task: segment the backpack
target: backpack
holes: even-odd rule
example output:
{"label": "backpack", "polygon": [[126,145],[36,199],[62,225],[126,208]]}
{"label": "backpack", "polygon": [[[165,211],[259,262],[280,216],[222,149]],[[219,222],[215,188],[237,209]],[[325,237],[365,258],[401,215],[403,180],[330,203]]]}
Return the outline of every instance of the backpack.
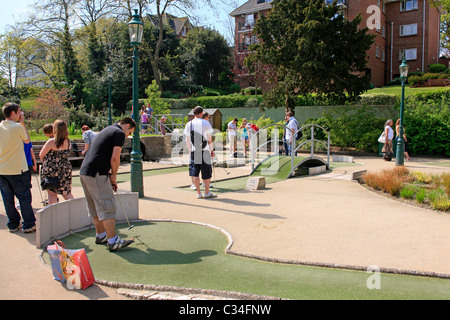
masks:
{"label": "backpack", "polygon": [[[193,130],[193,124],[191,121],[190,128],[190,140],[193,146],[195,147],[196,151],[199,151],[205,149],[208,143],[204,136],[197,132]],[[201,141],[201,146],[200,144]]]}
{"label": "backpack", "polygon": [[294,117],[294,121],[296,122],[298,130],[296,134],[296,140],[300,140],[302,136],[302,132],[299,130],[300,128],[298,123],[296,119]]}
{"label": "backpack", "polygon": [[259,128],[254,124],[250,123],[249,125],[255,132],[255,133],[259,131]]}

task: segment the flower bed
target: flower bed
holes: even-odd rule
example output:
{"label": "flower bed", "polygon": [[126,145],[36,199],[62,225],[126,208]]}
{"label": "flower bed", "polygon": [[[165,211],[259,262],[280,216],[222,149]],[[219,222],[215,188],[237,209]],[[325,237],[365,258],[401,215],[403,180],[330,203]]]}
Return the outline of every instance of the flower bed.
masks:
{"label": "flower bed", "polygon": [[380,191],[397,199],[402,199],[415,204],[424,206],[441,211],[450,211],[450,173],[436,174],[430,174],[417,171],[410,171],[403,167],[397,167],[393,169],[385,170],[378,172],[369,172],[364,175],[362,182],[374,190]]}

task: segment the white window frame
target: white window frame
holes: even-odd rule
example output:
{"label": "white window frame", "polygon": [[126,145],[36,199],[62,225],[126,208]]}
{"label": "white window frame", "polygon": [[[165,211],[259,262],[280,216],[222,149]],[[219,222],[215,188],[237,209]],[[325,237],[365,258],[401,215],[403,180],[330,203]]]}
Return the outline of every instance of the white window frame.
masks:
{"label": "white window frame", "polygon": [[[418,0],[402,0],[400,3],[400,11],[409,11],[418,9]],[[412,3],[411,4],[408,8],[408,3]]]}
{"label": "white window frame", "polygon": [[249,27],[253,28],[255,24],[255,14],[253,13],[249,14],[248,13],[245,17],[244,25],[245,27]]}
{"label": "white window frame", "polygon": [[407,61],[416,60],[417,60],[417,48],[410,48],[408,49],[400,49],[399,52],[399,61],[402,61],[404,56]]}
{"label": "white window frame", "polygon": [[418,24],[416,23],[412,23],[414,24],[400,25],[399,32],[400,37],[416,35],[418,34]]}

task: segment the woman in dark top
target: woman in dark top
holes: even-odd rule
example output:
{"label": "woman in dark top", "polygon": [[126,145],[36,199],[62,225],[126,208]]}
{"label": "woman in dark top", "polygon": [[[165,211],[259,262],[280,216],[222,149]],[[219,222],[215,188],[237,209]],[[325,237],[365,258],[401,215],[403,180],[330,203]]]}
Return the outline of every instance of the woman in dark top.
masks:
{"label": "woman in dark top", "polygon": [[68,158],[70,151],[70,141],[68,138],[68,131],[66,123],[62,120],[56,120],[53,124],[53,128],[54,138],[49,139],[45,144],[41,150],[39,156],[43,163],[41,173],[41,182],[47,178],[59,177],[59,187],[54,189],[47,190],[48,194],[48,205],[56,203],[58,194],[62,195],[65,200],[74,199],[73,195],[71,194],[72,172],[72,166]]}

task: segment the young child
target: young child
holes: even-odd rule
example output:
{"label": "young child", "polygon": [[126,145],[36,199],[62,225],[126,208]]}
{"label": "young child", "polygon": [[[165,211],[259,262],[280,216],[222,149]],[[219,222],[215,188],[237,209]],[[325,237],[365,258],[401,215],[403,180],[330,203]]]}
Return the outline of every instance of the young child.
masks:
{"label": "young child", "polygon": [[44,134],[49,138],[53,138],[54,137],[53,130],[53,124],[46,124],[45,126],[44,124],[43,130]]}

